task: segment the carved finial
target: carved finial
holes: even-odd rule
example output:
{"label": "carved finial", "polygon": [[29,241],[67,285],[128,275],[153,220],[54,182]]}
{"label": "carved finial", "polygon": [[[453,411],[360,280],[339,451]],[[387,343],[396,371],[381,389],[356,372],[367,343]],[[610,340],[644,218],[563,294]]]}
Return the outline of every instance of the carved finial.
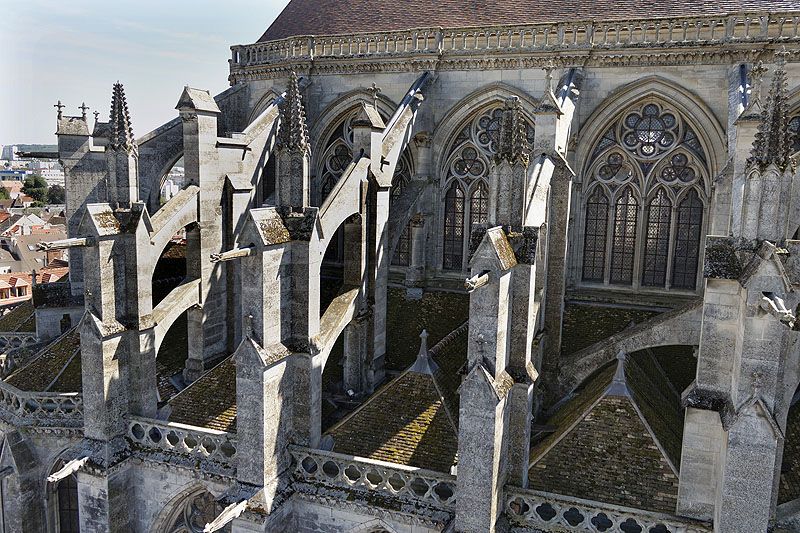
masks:
{"label": "carved finial", "polygon": [[113,149],[123,150],[129,152],[136,150],[136,145],[132,129],[130,116],[122,83],[117,82],[113,86],[112,101],[110,117],[110,121],[112,129],[112,133],[110,146]]}
{"label": "carved finial", "polygon": [[527,123],[523,116],[521,104],[518,97],[512,97],[506,100],[500,126],[498,151],[496,155],[497,160],[507,160],[511,165],[519,164],[527,167],[530,157],[530,148],[527,136]]}
{"label": "carved finial", "polygon": [[299,86],[299,80],[294,70],[290,75],[286,96],[279,106],[281,121],[279,129],[277,144],[279,149],[294,150],[305,152],[311,151],[305,113]]}
{"label": "carved finial", "polygon": [[770,90],[765,103],[762,107],[761,121],[754,142],[748,164],[755,165],[763,169],[773,164],[782,172],[789,168],[794,168],[794,162],[791,158],[794,133],[789,129],[789,116],[787,102],[787,80],[785,68],[785,57],[788,53],[784,52],[776,53],[776,69],[774,73]]}
{"label": "carved finial", "polygon": [[53,106],[58,109],[57,110],[57,118],[60,119],[62,118],[62,109],[65,107],[59,99],[57,103]]}
{"label": "carved finial", "polygon": [[87,107],[84,101],[81,106],[78,107],[78,109],[80,109],[82,113],[82,118],[85,119],[86,119],[87,114],[87,110],[91,108]]}
{"label": "carved finial", "polygon": [[94,111],[93,114],[95,119],[95,123],[97,123],[99,121],[99,117],[100,113],[99,111]]}
{"label": "carved finial", "polygon": [[366,90],[370,93],[370,94],[373,100],[373,105],[377,110],[377,103],[379,95],[382,91],[380,87],[378,87],[374,82],[370,85],[372,86]]}
{"label": "carved finial", "polygon": [[248,314],[245,318],[244,331],[244,336],[251,338],[253,337],[253,325],[254,317],[252,314]]}
{"label": "carved finial", "polygon": [[419,357],[427,357],[428,353],[427,340],[429,335],[424,328],[420,334],[421,341],[418,356]]}

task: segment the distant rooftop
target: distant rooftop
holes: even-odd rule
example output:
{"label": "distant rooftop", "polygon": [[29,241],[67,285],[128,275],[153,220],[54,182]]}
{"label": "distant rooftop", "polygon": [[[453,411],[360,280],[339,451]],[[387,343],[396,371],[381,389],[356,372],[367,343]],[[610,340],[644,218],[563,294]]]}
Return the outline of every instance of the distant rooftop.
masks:
{"label": "distant rooftop", "polygon": [[292,0],[258,41],[261,42],[306,35],[332,35],[379,32],[418,28],[448,28],[476,26],[542,23],[584,20],[598,20],[603,21],[642,18],[718,15],[734,12],[757,12],[798,10],[798,0],[661,0],[657,3],[650,0],[630,0],[623,2],[612,0],[564,0],[557,2],[546,0],[499,0],[495,2],[479,2],[475,0],[442,0],[435,2],[424,0]]}

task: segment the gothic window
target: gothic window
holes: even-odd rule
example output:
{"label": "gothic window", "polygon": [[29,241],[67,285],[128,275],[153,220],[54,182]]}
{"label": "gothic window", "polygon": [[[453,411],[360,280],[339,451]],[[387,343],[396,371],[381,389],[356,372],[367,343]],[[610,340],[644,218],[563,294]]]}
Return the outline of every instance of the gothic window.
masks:
{"label": "gothic window", "polygon": [[642,284],[646,286],[663,286],[666,280],[669,245],[670,226],[672,205],[664,189],[660,189],[657,194],[650,202],[648,208],[648,217],[645,238],[644,259],[642,279]]}
{"label": "gothic window", "polygon": [[601,187],[597,187],[587,202],[585,232],[583,274],[583,281],[603,282],[604,278],[607,233],[608,213],[609,207],[607,198]]}
{"label": "gothic window", "polygon": [[78,499],[78,491],[76,478],[73,474],[58,482],[56,493],[58,504],[58,529],[59,533],[79,533],[80,529]]}
{"label": "gothic window", "polygon": [[443,234],[444,256],[443,265],[445,269],[452,270],[461,270],[462,266],[464,246],[464,195],[458,183],[454,182],[448,191],[445,197],[444,230]]}
{"label": "gothic window", "polygon": [[338,141],[326,151],[320,176],[320,205],[324,202],[352,160],[352,149],[342,141]]}
{"label": "gothic window", "polygon": [[675,288],[696,289],[697,272],[704,206],[695,189],[692,189],[680,203],[677,210],[676,219],[676,236],[673,267],[672,284]]}
{"label": "gothic window", "polygon": [[[652,97],[621,112],[594,145],[586,169],[585,188],[589,191],[584,204],[583,281],[666,288],[671,287],[694,290],[698,265],[698,256],[709,178],[708,160],[701,140],[680,113]],[[684,196],[691,187],[693,196],[691,201],[693,222],[689,222],[690,211],[673,205],[671,198]],[[604,190],[616,199],[610,209]],[[611,239],[609,255],[606,242]],[[640,198],[650,198],[649,202],[641,202]],[[683,254],[678,256],[679,245]]]}
{"label": "gothic window", "polygon": [[[468,259],[469,241],[473,228],[488,221],[489,212],[488,208],[489,192],[488,176],[490,167],[489,161],[498,151],[501,122],[503,114],[503,105],[496,105],[475,115],[462,127],[449,148],[446,166],[442,178],[444,195],[443,238],[443,269],[460,271],[466,268]],[[527,123],[527,139],[532,145],[535,135],[534,125]]]}
{"label": "gothic window", "polygon": [[[391,194],[391,205],[398,200],[410,182],[410,167],[405,157],[401,157],[397,165],[393,179]],[[411,262],[411,238],[410,221],[405,227],[400,237],[390,263],[395,266],[409,266]]]}
{"label": "gothic window", "polygon": [[638,213],[638,204],[630,188],[626,188],[624,192],[616,201],[614,217],[614,227],[611,260],[611,283],[631,284],[633,275],[634,266],[636,235],[636,229]]}
{"label": "gothic window", "polygon": [[800,114],[797,114],[790,119],[789,124],[789,131],[793,134],[792,143],[792,153],[800,152]]}
{"label": "gothic window", "polygon": [[[173,514],[169,523],[169,527],[165,530],[169,533],[203,533],[206,524],[211,522],[218,517],[224,508],[209,492],[204,491],[192,495],[185,499],[180,506]],[[229,524],[218,531],[227,532],[231,532],[231,525]]]}
{"label": "gothic window", "polygon": [[488,190],[484,182],[479,182],[473,191],[470,198],[470,224],[469,231],[470,235],[477,225],[484,224],[487,222],[488,214]]}

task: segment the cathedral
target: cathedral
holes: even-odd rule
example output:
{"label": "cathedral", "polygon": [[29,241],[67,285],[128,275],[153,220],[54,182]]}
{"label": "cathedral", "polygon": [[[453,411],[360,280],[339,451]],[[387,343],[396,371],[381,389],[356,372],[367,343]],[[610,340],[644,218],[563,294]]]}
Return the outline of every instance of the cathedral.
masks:
{"label": "cathedral", "polygon": [[[137,138],[122,83],[113,84],[109,117],[67,113],[57,104],[58,159],[65,168],[67,239],[38,245],[69,253],[69,281],[34,285],[32,299],[0,317],[0,532],[307,533],[534,533],[538,532],[731,533],[800,532],[800,169],[800,5],[794,0],[467,1],[292,0],[256,43],[231,46],[228,89],[217,95],[189,86],[176,91],[175,119]],[[159,193],[171,169],[185,168],[183,187],[168,200]]]}

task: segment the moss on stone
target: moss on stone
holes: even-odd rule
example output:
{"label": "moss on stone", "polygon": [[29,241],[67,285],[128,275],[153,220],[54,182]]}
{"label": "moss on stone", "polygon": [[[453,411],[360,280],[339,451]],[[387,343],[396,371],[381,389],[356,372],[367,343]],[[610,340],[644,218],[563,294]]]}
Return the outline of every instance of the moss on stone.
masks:
{"label": "moss on stone", "polygon": [[655,311],[641,309],[590,305],[574,303],[566,303],[563,322],[561,352],[563,356],[574,353],[624,330],[632,324],[640,323],[651,318],[659,313]]}

